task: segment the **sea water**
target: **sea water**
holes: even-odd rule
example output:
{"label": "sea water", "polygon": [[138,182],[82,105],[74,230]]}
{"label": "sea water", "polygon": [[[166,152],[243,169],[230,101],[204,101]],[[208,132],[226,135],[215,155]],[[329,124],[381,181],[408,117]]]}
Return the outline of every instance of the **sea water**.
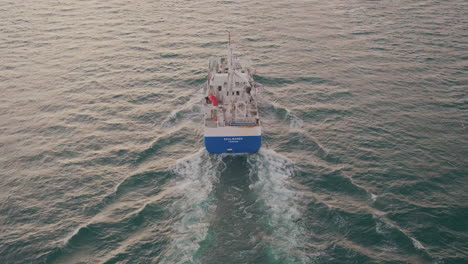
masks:
{"label": "sea water", "polygon": [[[468,152],[467,77],[467,1],[366,1],[362,0],[340,1],[134,1],[114,0],[0,1],[0,263],[422,263],[468,263],[468,208],[467,199]],[[255,79],[266,87],[259,107],[263,128],[263,146],[259,153],[250,155],[209,155],[203,148],[201,102],[210,57],[225,55],[228,30],[240,54],[249,57],[257,70]]]}

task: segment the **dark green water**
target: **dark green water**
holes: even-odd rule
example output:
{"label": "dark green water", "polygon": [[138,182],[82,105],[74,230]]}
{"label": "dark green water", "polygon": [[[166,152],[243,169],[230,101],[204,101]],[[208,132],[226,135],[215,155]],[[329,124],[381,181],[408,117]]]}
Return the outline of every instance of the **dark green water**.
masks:
{"label": "dark green water", "polygon": [[[336,1],[96,1],[0,1],[0,263],[384,263],[468,263],[468,95],[468,29],[466,1]],[[202,127],[199,104],[205,83],[208,58],[225,54],[226,30],[230,30],[241,54],[250,57],[257,70],[256,80],[267,87],[260,108],[264,132],[264,146],[258,154],[229,156],[210,155],[203,150]]]}

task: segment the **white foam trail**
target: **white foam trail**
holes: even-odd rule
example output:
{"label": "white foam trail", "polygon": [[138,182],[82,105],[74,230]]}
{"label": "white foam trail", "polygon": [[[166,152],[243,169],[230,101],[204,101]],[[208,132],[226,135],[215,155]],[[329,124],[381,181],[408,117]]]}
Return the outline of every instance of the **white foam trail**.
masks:
{"label": "white foam trail", "polygon": [[63,240],[63,246],[66,246],[74,236],[76,236],[82,228],[86,227],[86,225],[81,225],[77,228],[71,233]]}
{"label": "white foam trail", "polygon": [[376,226],[376,232],[384,235],[389,231],[386,229],[393,228],[397,230],[403,234],[408,238],[410,239],[412,243],[415,248],[421,250],[425,250],[425,248],[422,244],[422,243],[412,236],[409,232],[404,230],[394,223],[383,214],[377,216],[374,212],[373,215],[374,219],[378,220]]}
{"label": "white foam trail", "polygon": [[290,128],[295,129],[299,129],[303,127],[304,121],[295,115],[290,112],[289,109],[285,109],[287,110],[287,117],[290,121]]}
{"label": "white foam trail", "polygon": [[196,106],[201,104],[201,101],[203,97],[203,89],[206,85],[206,83],[196,89],[191,97],[188,102],[187,102],[182,106],[178,107],[178,108],[171,111],[171,112],[161,124],[161,128],[167,128],[177,121],[177,116],[179,113],[186,112],[192,112],[186,116],[191,118],[195,116],[200,115],[200,111],[193,111],[193,110]]}
{"label": "white foam trail", "polygon": [[215,209],[214,197],[209,197],[215,184],[219,178],[219,166],[223,164],[220,155],[210,156],[205,149],[200,149],[198,152],[190,156],[179,161],[173,169],[174,173],[178,176],[174,183],[173,194],[177,199],[171,208],[171,212],[177,220],[173,225],[170,236],[171,241],[163,254],[162,263],[179,263],[194,262],[193,257],[199,247],[199,243],[205,239],[208,229],[210,220],[210,216]]}
{"label": "white foam trail", "polygon": [[419,241],[412,237],[410,237],[411,240],[415,248],[422,250],[426,248],[419,242]]}
{"label": "white foam trail", "polygon": [[266,205],[269,216],[269,222],[272,232],[272,247],[275,248],[275,257],[279,259],[294,259],[294,262],[299,261],[305,263],[310,263],[303,251],[305,243],[305,233],[303,229],[297,222],[301,217],[300,195],[292,188],[288,184],[294,174],[294,168],[293,163],[286,158],[272,150],[262,148],[257,155],[250,155],[248,161],[251,167],[251,176],[258,175],[258,181],[251,185],[250,189],[258,193],[259,199]]}
{"label": "white foam trail", "polygon": [[276,109],[284,109],[286,112],[285,119],[288,120],[289,120],[289,125],[291,129],[300,129],[303,127],[304,121],[292,113],[291,110],[286,107],[280,105],[275,101],[269,101],[270,104]]}

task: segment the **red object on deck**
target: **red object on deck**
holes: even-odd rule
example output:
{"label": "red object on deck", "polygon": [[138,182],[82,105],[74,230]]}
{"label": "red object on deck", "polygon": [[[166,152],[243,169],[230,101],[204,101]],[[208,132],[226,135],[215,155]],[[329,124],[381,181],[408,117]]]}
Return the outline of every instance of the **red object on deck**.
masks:
{"label": "red object on deck", "polygon": [[213,106],[217,106],[219,105],[218,98],[216,96],[212,95],[209,96],[210,101],[212,101],[213,105]]}

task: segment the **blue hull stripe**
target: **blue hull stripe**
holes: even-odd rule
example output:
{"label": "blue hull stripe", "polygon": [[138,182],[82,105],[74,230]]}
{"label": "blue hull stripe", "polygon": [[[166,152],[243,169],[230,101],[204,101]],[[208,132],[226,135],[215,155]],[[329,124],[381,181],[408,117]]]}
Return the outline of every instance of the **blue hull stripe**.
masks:
{"label": "blue hull stripe", "polygon": [[232,137],[205,137],[205,145],[208,152],[213,153],[253,153],[258,152],[261,146],[261,136],[234,136]]}

